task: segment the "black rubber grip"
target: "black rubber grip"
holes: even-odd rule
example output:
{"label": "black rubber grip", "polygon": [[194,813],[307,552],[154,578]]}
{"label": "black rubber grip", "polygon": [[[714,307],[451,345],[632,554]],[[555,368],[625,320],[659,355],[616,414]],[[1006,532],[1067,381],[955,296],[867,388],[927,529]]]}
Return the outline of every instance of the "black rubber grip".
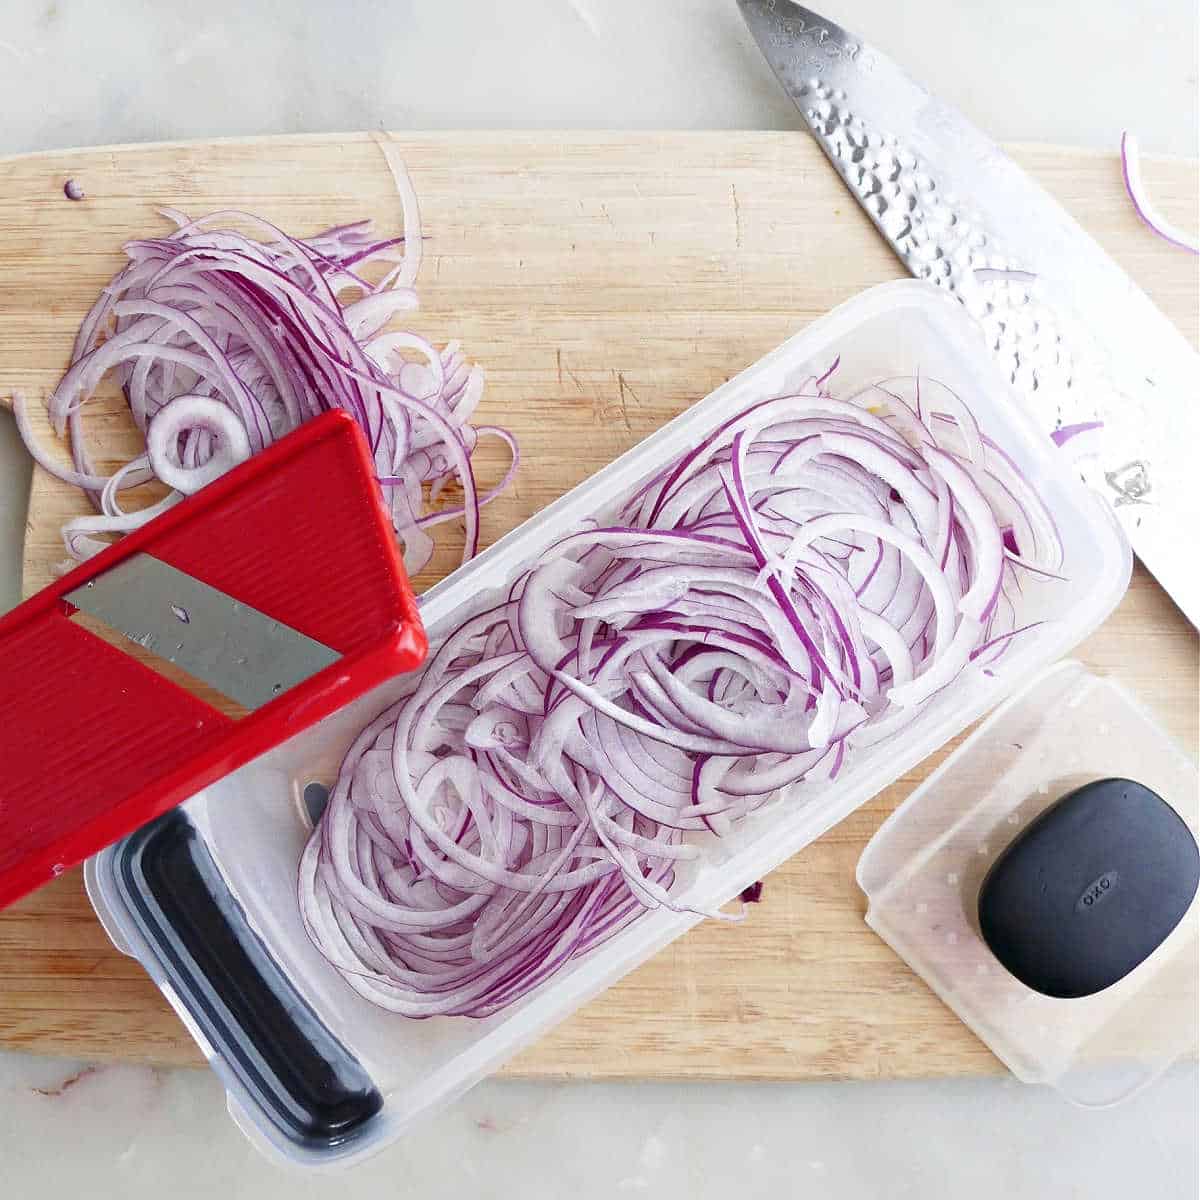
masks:
{"label": "black rubber grip", "polygon": [[241,1081],[289,1140],[310,1148],[332,1148],[358,1136],[383,1106],[382,1096],[361,1064],[323,1023],[285,975],[251,926],[213,859],[200,832],[182,810],[173,810],[122,841],[116,851],[117,876],[125,899],[147,939],[161,959],[182,1002]]}
{"label": "black rubber grip", "polygon": [[1106,778],[1079,787],[1042,812],[998,857],[982,884],[977,900],[981,936],[1003,966],[1024,984],[1045,996],[1067,1000],[1090,996],[1108,988],[1133,971],[1161,945],[1186,914],[1200,884],[1200,847],[1176,810],[1146,786],[1125,778]]}

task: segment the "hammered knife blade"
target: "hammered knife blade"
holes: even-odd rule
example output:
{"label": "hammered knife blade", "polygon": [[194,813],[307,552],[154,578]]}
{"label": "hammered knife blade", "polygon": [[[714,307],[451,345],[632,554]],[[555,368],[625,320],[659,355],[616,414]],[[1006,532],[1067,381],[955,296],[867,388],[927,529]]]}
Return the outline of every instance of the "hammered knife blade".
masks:
{"label": "hammered knife blade", "polygon": [[831,21],[789,0],[738,0],[743,16],[769,64],[840,176],[910,272],[952,293],[976,319],[993,354],[1037,420],[1050,432],[1100,424],[1071,447],[1076,467],[1123,525],[1139,557],[1193,623],[1200,627],[1200,507],[1193,459],[1200,446],[1200,359],[1170,321],[1063,208],[957,111],[931,95],[884,55]]}

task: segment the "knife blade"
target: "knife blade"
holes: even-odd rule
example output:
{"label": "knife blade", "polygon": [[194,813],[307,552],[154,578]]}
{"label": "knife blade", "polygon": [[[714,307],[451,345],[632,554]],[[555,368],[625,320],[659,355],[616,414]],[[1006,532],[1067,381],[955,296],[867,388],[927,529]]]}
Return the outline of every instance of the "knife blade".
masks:
{"label": "knife blade", "polygon": [[911,273],[952,293],[976,319],[988,346],[1035,418],[1051,432],[1097,423],[1100,427],[1072,447],[1074,465],[1124,526],[1134,550],[1195,626],[1200,626],[1200,556],[1195,550],[1200,504],[1192,457],[1200,442],[1200,358],[1171,322],[1061,206],[956,110],[935,98],[886,56],[831,21],[790,0],[738,0],[744,18],[770,66],[839,175]]}
{"label": "knife blade", "polygon": [[115,629],[150,652],[178,666],[247,709],[255,710],[339,659],[337,652],[253,607],[147,553],[138,553],[65,595],[64,600]]}

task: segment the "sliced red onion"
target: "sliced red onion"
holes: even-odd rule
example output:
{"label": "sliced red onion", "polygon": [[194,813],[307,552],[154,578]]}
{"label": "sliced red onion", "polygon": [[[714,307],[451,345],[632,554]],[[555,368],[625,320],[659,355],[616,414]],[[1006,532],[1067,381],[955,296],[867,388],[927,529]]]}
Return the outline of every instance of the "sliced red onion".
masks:
{"label": "sliced red onion", "polygon": [[[353,413],[366,432],[410,573],[418,572],[433,553],[429,527],[455,518],[466,524],[465,561],[478,550],[479,509],[508,485],[518,462],[515,441],[504,429],[485,428],[511,451],[512,463],[500,485],[480,496],[470,462],[481,431],[469,424],[483,393],[483,372],[469,365],[455,342],[439,350],[418,334],[388,329],[391,320],[418,306],[413,286],[420,265],[422,238],[415,192],[393,144],[378,139],[400,196],[405,236],[380,240],[366,221],[336,227],[301,241],[253,214],[230,211],[195,219],[164,209],[176,232],[126,244],[128,263],[104,290],[78,332],[69,368],[47,402],[55,433],[70,434],[72,469],[37,444],[23,400],[14,403],[23,437],[41,467],[88,493],[97,514],[70,522],[62,531],[72,557],[85,557],[103,547],[108,537],[139,526],[162,509],[327,408],[342,407]],[[84,420],[87,402],[110,374],[122,388],[137,427],[147,436],[147,453],[106,476],[92,467]],[[120,493],[153,479],[173,490],[165,500],[139,510],[121,508]],[[437,499],[454,480],[462,487],[462,502],[437,509]]]}
{"label": "sliced red onion", "polygon": [[1200,254],[1200,240],[1178,228],[1161,215],[1151,202],[1141,176],[1139,148],[1135,136],[1127,131],[1122,133],[1121,146],[1122,176],[1127,193],[1139,218],[1155,234],[1171,244],[1194,254]]}
{"label": "sliced red onion", "polygon": [[403,698],[363,731],[348,754],[300,865],[299,902],[311,939],[354,988],[372,1002],[407,1016],[490,1015],[506,1007],[652,908],[687,910],[679,885],[736,824],[774,798],[780,788],[818,772],[831,779],[875,744],[901,735],[936,694],[969,672],[987,673],[1022,633],[1009,592],[1022,586],[1053,586],[1063,555],[1050,515],[1015,465],[983,434],[966,404],[935,380],[889,380],[846,402],[828,394],[828,372],[796,393],[761,402],[732,417],[607,514],[607,521],[562,538],[496,602],[448,634]]}
{"label": "sliced red onion", "polygon": [[1080,435],[1103,428],[1104,424],[1102,421],[1088,421],[1059,427],[1050,434],[1056,446],[1062,447],[1070,441]]}
{"label": "sliced red onion", "polygon": [[176,396],[159,408],[150,421],[146,441],[146,458],[152,471],[161,482],[185,495],[192,494],[250,456],[251,450],[245,427],[233,410],[219,400],[199,395]]}

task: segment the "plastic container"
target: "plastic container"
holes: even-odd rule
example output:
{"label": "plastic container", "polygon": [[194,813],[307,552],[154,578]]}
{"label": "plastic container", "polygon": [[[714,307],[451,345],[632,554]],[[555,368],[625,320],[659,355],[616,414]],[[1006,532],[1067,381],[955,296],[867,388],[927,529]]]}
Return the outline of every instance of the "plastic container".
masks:
{"label": "plastic container", "polygon": [[1090,996],[1065,1000],[1043,995],[1025,986],[997,961],[977,930],[976,900],[982,880],[996,858],[1023,829],[1063,795],[1088,782],[1109,777],[1137,779],[1173,807],[1195,835],[1197,828],[1198,766],[1127,690],[1071,661],[1052,667],[988,718],[885,822],[862,854],[856,875],[869,903],[866,920],[1022,1081],[1050,1085],[1079,1105],[1104,1108],[1134,1094],[1196,1045],[1198,1015],[1197,898],[1178,925],[1149,957],[1115,984]]}
{"label": "plastic container", "polygon": [[[953,301],[923,284],[906,281],[880,286],[846,303],[805,329],[426,593],[421,608],[432,649],[449,630],[486,604],[553,541],[588,518],[602,517],[665,461],[690,447],[729,414],[826,369],[839,354],[838,389],[846,393],[874,379],[917,372],[942,379],[966,399],[984,431],[1012,456],[1044,497],[1063,535],[1069,583],[1028,587],[1018,623],[1044,618],[996,664],[994,677],[970,670],[926,708],[899,740],[847,758],[839,777],[803,780],[741,824],[678,890],[679,899],[695,905],[721,905],[806,845],[959,732],[1039,669],[1068,651],[1105,619],[1126,589],[1131,566],[1130,550],[1102,504],[1063,466],[1045,432],[1033,424],[993,365],[977,328]],[[300,795],[309,780],[330,780],[354,733],[405,686],[396,680],[189,802],[188,811],[205,832],[214,857],[254,929],[318,1015],[361,1062],[385,1099],[381,1110],[356,1139],[316,1148],[291,1141],[241,1083],[224,1053],[214,1052],[200,1020],[177,994],[159,950],[140,935],[115,882],[119,845],[90,862],[86,878],[94,906],[117,946],[138,957],[193,1030],[229,1089],[229,1111],[253,1142],[291,1161],[313,1164],[355,1160],[393,1141],[416,1121],[446,1105],[525,1046],[688,929],[698,918],[658,910],[646,916],[512,1007],[484,1021],[449,1017],[413,1022],[374,1008],[350,989],[310,944],[301,926],[294,894],[297,862],[310,829]]]}

